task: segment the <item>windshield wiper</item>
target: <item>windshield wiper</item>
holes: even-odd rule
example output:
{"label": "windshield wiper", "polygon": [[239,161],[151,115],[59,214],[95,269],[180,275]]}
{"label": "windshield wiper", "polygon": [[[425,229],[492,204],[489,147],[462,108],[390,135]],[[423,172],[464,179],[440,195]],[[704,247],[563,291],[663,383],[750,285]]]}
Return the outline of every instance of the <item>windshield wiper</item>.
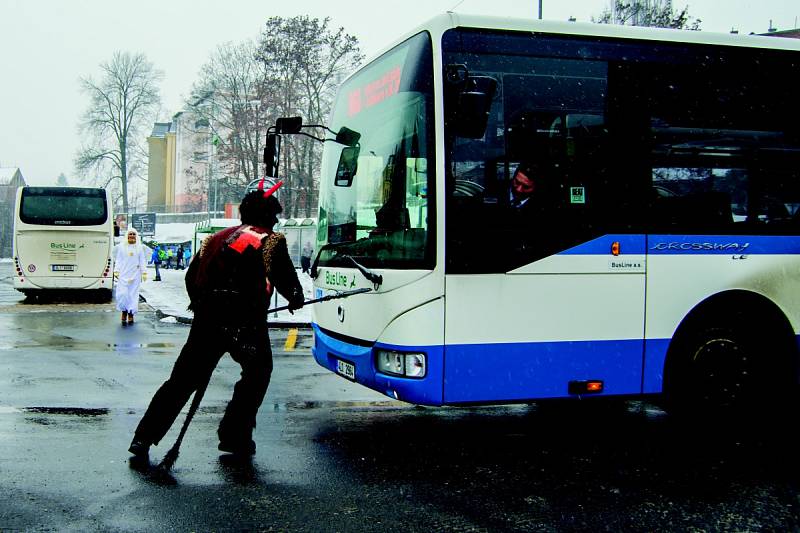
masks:
{"label": "windshield wiper", "polygon": [[[375,290],[379,288],[383,281],[382,276],[373,272],[357,262],[351,255],[344,255],[338,256],[338,253],[337,256],[350,261],[362,274],[369,281],[373,283]],[[321,247],[316,255],[310,270],[310,275],[312,279],[316,279],[319,273],[318,268],[319,262],[322,252],[345,245],[351,245],[356,244],[353,242],[342,242],[338,243],[329,243]]]}
{"label": "windshield wiper", "polygon": [[374,290],[378,291],[378,289],[382,283],[382,276],[373,272],[360,264],[350,255],[346,255],[345,258],[350,260],[354,265],[364,276],[368,281],[372,282],[374,286]]}
{"label": "windshield wiper", "polygon": [[318,266],[321,254],[325,251],[345,245],[349,245],[354,244],[354,241],[346,241],[348,242],[328,243],[319,248],[310,270],[310,275],[312,279],[316,279],[318,275]]}

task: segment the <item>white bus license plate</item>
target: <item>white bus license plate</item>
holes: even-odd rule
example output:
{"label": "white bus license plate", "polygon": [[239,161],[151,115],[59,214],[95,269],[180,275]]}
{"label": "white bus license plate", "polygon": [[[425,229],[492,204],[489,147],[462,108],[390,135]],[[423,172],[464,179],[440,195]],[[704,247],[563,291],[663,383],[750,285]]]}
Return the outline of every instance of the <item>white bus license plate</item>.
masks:
{"label": "white bus license plate", "polygon": [[348,379],[355,381],[355,365],[346,361],[340,360],[337,359],[337,373],[338,373]]}
{"label": "white bus license plate", "polygon": [[75,265],[51,265],[51,267],[52,271],[56,272],[57,271],[74,271],[75,269]]}

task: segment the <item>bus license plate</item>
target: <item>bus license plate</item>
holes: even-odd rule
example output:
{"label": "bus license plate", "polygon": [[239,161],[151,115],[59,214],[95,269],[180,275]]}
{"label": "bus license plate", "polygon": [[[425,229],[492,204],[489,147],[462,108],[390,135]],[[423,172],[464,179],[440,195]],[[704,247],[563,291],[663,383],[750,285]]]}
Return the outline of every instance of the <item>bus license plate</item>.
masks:
{"label": "bus license plate", "polygon": [[337,373],[338,373],[348,379],[355,381],[355,365],[349,362],[337,359]]}
{"label": "bus license plate", "polygon": [[51,265],[52,272],[53,271],[74,271],[75,269],[75,265]]}

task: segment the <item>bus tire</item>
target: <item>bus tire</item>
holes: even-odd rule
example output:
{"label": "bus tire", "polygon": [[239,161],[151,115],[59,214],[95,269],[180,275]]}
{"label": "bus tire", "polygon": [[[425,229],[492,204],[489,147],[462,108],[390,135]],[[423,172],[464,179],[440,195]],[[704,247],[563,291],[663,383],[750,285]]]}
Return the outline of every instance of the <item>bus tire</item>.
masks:
{"label": "bus tire", "polygon": [[699,310],[681,327],[670,346],[665,371],[665,384],[666,406],[671,413],[684,417],[700,418],[737,416],[744,420],[783,410],[796,388],[795,365],[796,349],[792,349],[793,337],[786,334],[787,321],[777,309],[751,307],[741,302],[728,302],[723,305],[708,306]]}
{"label": "bus tire", "polygon": [[100,293],[99,294],[99,299],[101,303],[108,303],[112,302],[113,297],[113,293],[112,289],[99,289]]}

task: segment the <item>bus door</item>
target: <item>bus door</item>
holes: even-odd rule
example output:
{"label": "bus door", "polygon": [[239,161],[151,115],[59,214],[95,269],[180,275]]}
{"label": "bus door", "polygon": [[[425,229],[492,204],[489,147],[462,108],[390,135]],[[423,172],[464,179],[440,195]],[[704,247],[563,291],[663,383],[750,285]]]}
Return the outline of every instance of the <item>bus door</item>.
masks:
{"label": "bus door", "polygon": [[503,273],[447,275],[446,280],[445,403],[452,403],[565,397],[580,391],[585,381],[602,381],[602,394],[638,394],[641,390],[645,288],[644,235],[605,235]]}
{"label": "bus door", "polygon": [[[479,139],[454,139],[452,171],[446,193],[446,309],[445,402],[450,403],[568,397],[583,393],[588,381],[602,382],[602,388],[590,393],[606,395],[640,394],[642,377],[646,260],[645,235],[638,222],[641,215],[639,181],[628,179],[635,164],[629,159],[609,155],[622,150],[608,138],[606,119],[600,110],[590,109],[579,114],[535,110],[529,113],[491,113],[486,137]],[[513,82],[506,79],[503,87],[506,107],[514,93]],[[530,195],[520,194],[527,179]]]}

